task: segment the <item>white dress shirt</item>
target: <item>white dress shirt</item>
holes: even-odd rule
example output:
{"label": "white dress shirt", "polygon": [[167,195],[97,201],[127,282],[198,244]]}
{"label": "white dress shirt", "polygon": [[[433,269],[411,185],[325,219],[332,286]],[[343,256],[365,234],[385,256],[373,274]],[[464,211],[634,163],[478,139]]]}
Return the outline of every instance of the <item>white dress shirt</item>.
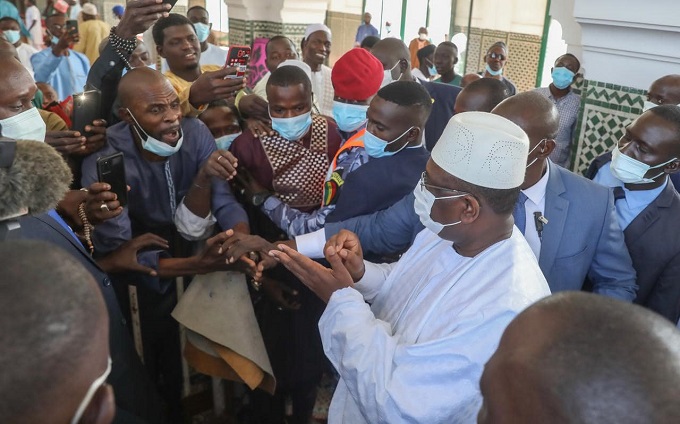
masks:
{"label": "white dress shirt", "polygon": [[[537,260],[540,255],[541,243],[541,239],[538,234],[536,226],[536,220],[534,216],[534,212],[540,212],[543,216],[545,209],[545,199],[546,189],[549,177],[550,167],[546,165],[546,172],[540,180],[532,186],[522,191],[527,197],[525,204],[526,222],[524,236],[535,255]],[[551,219],[547,215],[546,219]]]}

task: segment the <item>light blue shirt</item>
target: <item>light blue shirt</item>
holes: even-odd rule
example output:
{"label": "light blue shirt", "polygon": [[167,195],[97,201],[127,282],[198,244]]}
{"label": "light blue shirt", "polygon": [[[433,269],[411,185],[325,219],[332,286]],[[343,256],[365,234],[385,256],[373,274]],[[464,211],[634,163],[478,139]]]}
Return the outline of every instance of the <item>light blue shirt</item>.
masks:
{"label": "light blue shirt", "polygon": [[638,190],[632,191],[627,189],[622,182],[613,176],[610,169],[611,161],[600,168],[593,181],[598,183],[607,187],[622,187],[625,194],[625,199],[618,199],[615,203],[618,220],[622,230],[625,230],[630,223],[650,204],[658,197],[668,183],[668,178],[660,187],[650,190]]}
{"label": "light blue shirt", "polygon": [[58,95],[60,102],[73,94],[83,92],[87,81],[87,76],[90,69],[90,64],[89,60],[85,55],[70,49],[68,56],[55,56],[52,52],[51,47],[34,54],[31,58],[31,63],[35,72],[35,82],[47,82],[54,88]]}

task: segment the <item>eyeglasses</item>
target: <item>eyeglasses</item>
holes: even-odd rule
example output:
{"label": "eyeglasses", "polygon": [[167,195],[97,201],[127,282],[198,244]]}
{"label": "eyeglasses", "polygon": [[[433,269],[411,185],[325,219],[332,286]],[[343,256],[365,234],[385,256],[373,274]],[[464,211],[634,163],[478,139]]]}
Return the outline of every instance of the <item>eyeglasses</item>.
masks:
{"label": "eyeglasses", "polygon": [[421,190],[426,189],[431,192],[433,189],[452,193],[458,193],[457,195],[443,196],[436,196],[435,199],[445,199],[461,197],[465,195],[469,195],[470,193],[454,189],[436,186],[427,183],[426,171],[423,171],[419,183]]}
{"label": "eyeglasses", "polygon": [[497,59],[501,61],[505,60],[506,56],[502,54],[493,52],[489,53],[488,52],[488,57],[492,59]]}

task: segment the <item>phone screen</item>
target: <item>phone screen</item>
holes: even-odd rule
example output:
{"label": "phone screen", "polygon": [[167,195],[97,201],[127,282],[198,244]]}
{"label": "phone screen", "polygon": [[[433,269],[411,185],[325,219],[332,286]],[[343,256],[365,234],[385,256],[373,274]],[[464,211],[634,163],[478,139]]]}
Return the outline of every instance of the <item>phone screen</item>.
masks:
{"label": "phone screen", "polygon": [[224,67],[236,67],[237,71],[235,75],[228,76],[231,78],[241,78],[245,76],[251,52],[251,48],[247,46],[232,46],[229,50],[227,62]]}
{"label": "phone screen", "polygon": [[74,34],[78,33],[78,21],[76,20],[67,20],[66,23],[66,29],[69,33]]}
{"label": "phone screen", "polygon": [[101,119],[101,93],[97,90],[92,90],[82,93],[78,93],[73,96],[74,105],[72,130],[78,131],[82,134],[85,134],[85,125],[91,125],[95,119]]}

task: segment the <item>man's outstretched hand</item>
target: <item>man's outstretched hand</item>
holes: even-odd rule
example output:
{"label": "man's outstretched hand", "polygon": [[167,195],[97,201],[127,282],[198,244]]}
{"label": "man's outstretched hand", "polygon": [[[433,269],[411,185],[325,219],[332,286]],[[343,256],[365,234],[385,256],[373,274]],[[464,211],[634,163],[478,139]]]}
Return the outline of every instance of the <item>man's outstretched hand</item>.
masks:
{"label": "man's outstretched hand", "polygon": [[278,249],[270,251],[270,255],[295,275],[322,300],[327,303],[334,292],[347,287],[352,287],[354,283],[352,276],[343,263],[343,260],[355,262],[357,260],[353,256],[353,252],[347,252],[347,259],[343,259],[331,246],[326,249],[326,258],[331,265],[331,269],[329,269],[285,245],[279,244]]}

